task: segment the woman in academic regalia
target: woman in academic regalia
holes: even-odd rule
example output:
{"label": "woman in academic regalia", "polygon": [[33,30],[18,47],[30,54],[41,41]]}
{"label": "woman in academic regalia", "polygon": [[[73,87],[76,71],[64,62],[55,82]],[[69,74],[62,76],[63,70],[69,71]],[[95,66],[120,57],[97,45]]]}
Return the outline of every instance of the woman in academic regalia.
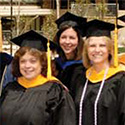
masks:
{"label": "woman in academic regalia", "polygon": [[[38,50],[34,48],[26,47],[21,47],[15,54],[15,55],[12,62],[12,71],[13,75],[17,78],[17,80],[10,83],[5,87],[2,93],[2,95],[0,99],[0,125],[76,125],[75,108],[73,101],[67,90],[65,88],[63,84],[59,82],[56,78],[52,76],[48,78],[47,76],[46,78],[47,70],[47,60],[46,53]],[[54,73],[52,69],[52,74]]]}
{"label": "woman in academic regalia", "polygon": [[60,71],[57,77],[61,80],[63,84],[65,84],[68,88],[72,95],[73,97],[73,89],[75,88],[74,77],[76,77],[76,74],[81,74],[81,72],[85,72],[85,68],[83,67],[82,60],[82,50],[84,42],[82,36],[84,36],[84,29],[83,27],[86,21],[86,18],[80,17],[73,14],[69,12],[64,13],[59,19],[56,20],[56,23],[58,27],[58,32],[57,32],[54,40],[60,47],[61,48],[59,52],[59,58],[56,59],[57,63],[57,67],[60,67],[61,70],[58,71]]}
{"label": "woman in academic regalia", "polygon": [[[125,66],[124,66],[120,64],[119,65],[115,67],[113,61],[114,54],[113,47],[113,41],[111,38],[110,31],[114,30],[115,26],[114,25],[103,21],[97,20],[91,20],[93,21],[89,21],[86,25],[87,30],[86,35],[86,39],[84,44],[83,55],[84,58],[83,63],[86,68],[87,68],[86,75],[81,75],[81,80],[79,78],[79,81],[76,79],[76,84],[77,84],[76,88],[75,97],[75,105],[76,103],[78,125],[125,125]],[[80,82],[82,79],[86,80],[82,83]]]}
{"label": "woman in academic regalia", "polygon": [[[48,39],[44,36],[40,34],[33,30],[30,30],[22,34],[11,39],[10,41],[20,47],[25,47],[23,46],[35,48],[41,51],[47,51],[47,43]],[[11,63],[7,68],[7,69],[4,76],[3,77],[3,82],[2,84],[3,88],[10,82],[14,81],[16,78],[12,75],[11,70]],[[56,44],[54,44],[51,40],[50,42],[50,49],[53,51],[55,51],[57,47]]]}
{"label": "woman in academic regalia", "polygon": [[[47,72],[51,70],[51,66],[49,70],[47,63],[48,59],[50,60],[52,59],[46,57],[50,57],[46,55],[47,48],[47,42],[48,40],[43,36],[32,30],[12,39],[13,42],[19,44],[17,45],[21,46],[19,50],[16,52],[12,62],[12,73],[15,78],[16,76],[16,80],[7,84],[5,88],[3,89],[2,94],[0,98],[0,125],[76,125],[76,115],[74,103],[71,97],[68,92],[67,88],[57,79],[53,77],[55,74],[55,70],[52,66],[52,74]],[[55,47],[54,43],[50,42],[50,49],[55,49]],[[54,65],[53,62],[52,60],[52,65]]]}

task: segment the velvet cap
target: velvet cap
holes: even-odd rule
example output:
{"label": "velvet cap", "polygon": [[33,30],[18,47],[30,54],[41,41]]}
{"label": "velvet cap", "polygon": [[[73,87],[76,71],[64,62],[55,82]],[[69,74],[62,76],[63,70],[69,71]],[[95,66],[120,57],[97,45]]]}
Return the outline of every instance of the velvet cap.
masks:
{"label": "velvet cap", "polygon": [[[87,38],[93,36],[104,36],[111,37],[111,30],[112,32],[115,28],[115,24],[114,24],[100,20],[94,19],[95,20],[88,21],[86,25],[85,24],[86,29],[85,27],[86,32],[86,36]],[[117,25],[117,28],[121,28],[124,26],[121,26]]]}
{"label": "velvet cap", "polygon": [[60,29],[62,26],[67,25],[73,27],[77,27],[79,29],[82,36],[85,36],[84,31],[84,24],[86,23],[87,19],[80,16],[74,15],[74,14],[67,11],[67,12],[63,14],[60,18],[59,18],[54,22],[57,24],[57,28]]}
{"label": "velvet cap", "polygon": [[[41,51],[47,51],[47,45],[48,39],[44,36],[40,34],[33,30],[31,30],[14,38],[10,40],[12,42],[17,45],[21,47],[25,46],[35,48]],[[54,42],[50,41],[50,48],[51,50],[55,50],[57,47],[57,46]]]}

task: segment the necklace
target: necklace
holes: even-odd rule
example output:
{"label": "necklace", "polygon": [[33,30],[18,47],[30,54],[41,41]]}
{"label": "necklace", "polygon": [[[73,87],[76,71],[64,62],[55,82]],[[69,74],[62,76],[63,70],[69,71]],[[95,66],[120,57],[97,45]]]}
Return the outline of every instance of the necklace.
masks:
{"label": "necklace", "polygon": [[[105,82],[106,76],[108,72],[108,68],[109,69],[108,67],[105,71],[104,76],[99,89],[96,99],[94,105],[94,125],[97,125],[97,107],[98,101],[100,96]],[[84,99],[88,84],[88,80],[87,78],[85,85],[83,89],[82,94],[80,101],[79,110],[79,125],[82,125],[82,113],[83,105],[82,107]],[[91,74],[92,73],[89,73],[89,77]]]}

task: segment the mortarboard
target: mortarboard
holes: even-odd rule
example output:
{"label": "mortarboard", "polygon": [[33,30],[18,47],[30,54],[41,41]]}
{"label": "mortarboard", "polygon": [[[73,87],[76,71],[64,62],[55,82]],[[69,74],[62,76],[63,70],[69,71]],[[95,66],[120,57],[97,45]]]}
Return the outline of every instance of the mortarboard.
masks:
{"label": "mortarboard", "polygon": [[[48,39],[44,36],[40,34],[33,30],[31,30],[23,34],[21,34],[21,35],[14,38],[9,41],[11,41],[17,45],[21,47],[26,46],[30,47],[35,48],[41,51],[47,51],[47,45]],[[50,48],[51,50],[55,50],[57,47],[57,46],[54,42],[50,41]]]}
{"label": "mortarboard", "polygon": [[56,45],[57,44],[49,40],[45,37],[42,35],[41,35],[33,30],[31,30],[23,34],[12,39],[11,40],[12,42],[21,47],[25,46],[35,48],[41,51],[47,51],[47,63],[48,67],[47,72],[47,77],[50,79],[52,75],[51,72],[51,54],[50,50],[56,50],[58,53],[59,49],[60,48]]}
{"label": "mortarboard", "polygon": [[124,22],[125,22],[125,15],[118,17],[118,19]]}
{"label": "mortarboard", "polygon": [[[93,20],[92,20],[86,23],[85,27],[87,28],[85,28],[86,32],[86,36],[87,38],[91,36],[104,36],[111,37],[111,30],[112,32],[115,28],[115,25],[111,23],[99,20],[95,19]],[[117,25],[117,28],[121,28],[124,26],[121,26]]]}
{"label": "mortarboard", "polygon": [[78,28],[80,31],[83,37],[84,33],[84,31],[83,27],[87,20],[87,19],[73,14],[67,11],[65,14],[64,14],[54,22],[58,25],[57,26],[59,30],[63,25],[68,25],[74,27],[78,27]]}
{"label": "mortarboard", "polygon": [[100,36],[106,36],[110,38],[111,38],[111,31],[113,31],[114,29],[115,33],[114,46],[114,66],[118,67],[116,66],[118,66],[118,61],[117,52],[118,54],[117,50],[118,52],[117,41],[117,30],[118,28],[122,28],[123,26],[118,25],[107,22],[102,21],[100,20],[94,19],[94,20],[87,22],[86,27],[85,25],[86,29],[85,27],[86,31],[86,36],[87,38],[93,36],[99,37]]}

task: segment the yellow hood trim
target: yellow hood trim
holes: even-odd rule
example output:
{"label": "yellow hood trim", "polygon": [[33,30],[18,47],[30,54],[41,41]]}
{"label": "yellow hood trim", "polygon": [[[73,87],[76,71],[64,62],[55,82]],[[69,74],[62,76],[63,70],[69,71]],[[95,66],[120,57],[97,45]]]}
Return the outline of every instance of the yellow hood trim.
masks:
{"label": "yellow hood trim", "polygon": [[38,75],[37,77],[31,80],[27,80],[27,79],[23,77],[19,77],[17,80],[19,84],[26,88],[29,88],[41,85],[47,82],[47,81],[54,80],[58,81],[58,79],[52,76],[50,77],[52,78],[47,79],[47,78],[41,75]]}
{"label": "yellow hood trim", "polygon": [[[105,70],[100,71],[102,72],[97,73],[95,69],[92,67],[90,67],[86,72],[86,76],[92,83],[96,83],[102,81],[102,80],[104,76]],[[119,66],[115,68],[116,67],[110,67],[106,76],[106,80],[107,79],[119,72],[124,71],[125,71],[125,65],[120,64]]]}

